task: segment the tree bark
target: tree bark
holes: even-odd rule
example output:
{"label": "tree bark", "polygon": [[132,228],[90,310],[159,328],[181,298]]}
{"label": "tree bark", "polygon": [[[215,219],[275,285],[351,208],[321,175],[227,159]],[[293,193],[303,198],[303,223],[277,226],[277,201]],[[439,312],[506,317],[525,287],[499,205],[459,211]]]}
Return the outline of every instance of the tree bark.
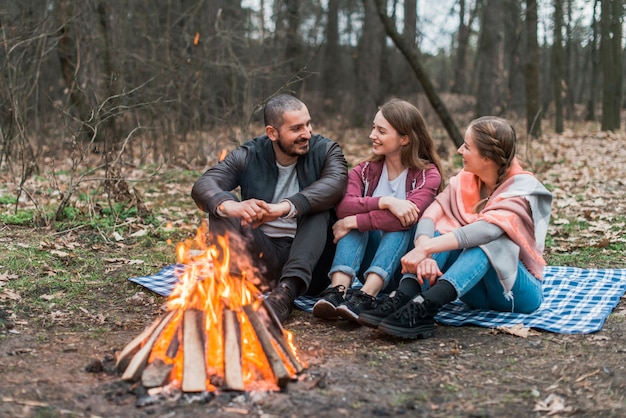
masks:
{"label": "tree bark", "polygon": [[541,127],[542,111],[540,103],[540,53],[537,35],[537,0],[527,0],[526,5],[526,22],[527,44],[527,55],[525,67],[526,107],[526,119],[527,133],[535,137],[541,136],[542,131]]}
{"label": "tree bark", "polygon": [[553,57],[553,62],[552,73],[554,94],[555,112],[555,133],[562,133],[564,129],[563,122],[563,103],[562,96],[563,90],[562,86],[563,78],[563,56],[562,25],[563,17],[562,0],[554,0],[554,34]]}
{"label": "tree bark", "polygon": [[[368,0],[363,0],[364,10],[364,17],[363,32],[358,45],[357,66],[356,70],[357,80],[355,97],[356,101],[353,115],[354,122],[360,126],[366,126],[370,124],[375,110],[380,103],[381,99],[381,73],[385,35],[384,28],[379,20],[376,16],[376,9],[375,0]],[[385,8],[386,0],[376,0],[383,3],[383,8]]]}
{"label": "tree bark", "polygon": [[336,105],[336,97],[339,85],[340,68],[338,68],[340,62],[339,35],[339,0],[329,0],[327,13],[326,40],[324,54],[323,87],[324,97],[330,99],[332,103],[330,110],[334,110]]}
{"label": "tree bark", "polygon": [[599,75],[598,39],[599,38],[598,29],[598,21],[596,13],[597,5],[600,0],[595,0],[593,5],[592,22],[592,33],[593,33],[591,42],[589,46],[589,54],[591,62],[591,77],[589,85],[590,89],[589,99],[588,99],[585,119],[588,121],[592,121],[596,119],[596,109]]}
{"label": "tree bark", "polygon": [[403,55],[404,55],[421,84],[428,99],[444,126],[450,138],[457,148],[463,144],[464,139],[449,112],[437,93],[429,77],[426,73],[419,60],[417,48],[415,45],[409,45],[406,41],[396,30],[392,20],[388,17],[386,13],[384,0],[375,0],[377,12],[384,26],[386,32]]}
{"label": "tree bark", "polygon": [[601,128],[603,131],[620,129],[620,115],[622,96],[623,83],[622,64],[622,50],[621,46],[622,32],[623,0],[602,0],[601,19],[601,37],[600,46],[603,83],[602,116]]}
{"label": "tree bark", "polygon": [[461,94],[467,94],[467,54],[469,43],[469,39],[471,32],[471,25],[473,21],[474,11],[470,12],[469,22],[466,25],[465,20],[465,8],[466,4],[465,0],[460,0],[459,25],[457,40],[457,47],[455,60],[454,81],[451,90],[452,93]]}
{"label": "tree bark", "polygon": [[[105,140],[101,131],[94,131],[88,122],[93,119],[92,109],[87,99],[78,87],[79,58],[77,50],[75,29],[72,31],[72,23],[76,17],[73,14],[73,2],[65,0],[60,2],[59,7],[59,12],[60,24],[58,34],[58,55],[61,66],[62,75],[67,87],[69,96],[69,102],[77,113],[77,118],[81,121],[86,129],[81,130],[81,135],[79,135],[79,139],[87,141],[92,140],[99,142]],[[96,137],[92,136],[96,133]]]}
{"label": "tree bark", "polygon": [[477,94],[476,111],[476,116],[491,115],[500,115],[503,107],[500,101],[504,87],[504,53],[503,49],[504,43],[504,11],[502,6],[506,4],[500,0],[487,0],[482,8],[481,19],[481,29],[477,57],[478,77],[479,81]]}

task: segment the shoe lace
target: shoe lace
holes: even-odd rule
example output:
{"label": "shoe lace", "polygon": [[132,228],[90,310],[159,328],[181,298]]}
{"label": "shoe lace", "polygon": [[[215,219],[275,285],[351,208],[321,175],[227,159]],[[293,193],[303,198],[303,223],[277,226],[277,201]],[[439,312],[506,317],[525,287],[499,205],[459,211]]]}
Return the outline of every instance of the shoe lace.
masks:
{"label": "shoe lace", "polygon": [[380,300],[375,307],[375,309],[385,312],[394,312],[399,309],[402,305],[402,301],[406,299],[406,295],[400,291],[396,291],[393,296],[389,296]]}
{"label": "shoe lace", "polygon": [[356,291],[352,295],[350,300],[355,304],[360,303],[365,303],[374,301],[376,298],[360,290]]}
{"label": "shoe lace", "polygon": [[406,322],[411,326],[415,325],[419,319],[422,319],[428,317],[428,313],[426,308],[423,303],[410,301],[392,315],[394,318],[403,321],[401,322]]}

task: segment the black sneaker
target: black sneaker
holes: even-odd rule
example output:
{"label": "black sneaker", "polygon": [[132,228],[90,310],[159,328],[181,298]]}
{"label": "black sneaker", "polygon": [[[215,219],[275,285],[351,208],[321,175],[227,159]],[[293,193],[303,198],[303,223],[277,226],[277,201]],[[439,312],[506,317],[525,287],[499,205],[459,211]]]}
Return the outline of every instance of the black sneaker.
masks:
{"label": "black sneaker", "polygon": [[337,314],[342,318],[355,322],[358,320],[359,314],[363,311],[372,309],[374,302],[376,298],[360,290],[355,290],[352,294],[350,298],[338,306],[336,310]]}
{"label": "black sneaker", "polygon": [[293,308],[293,302],[295,298],[289,287],[279,285],[274,288],[266,298],[266,302],[270,307],[280,322],[283,323],[287,320]]}
{"label": "black sneaker", "polygon": [[360,313],[358,317],[358,323],[362,325],[374,328],[377,328],[380,322],[387,317],[395,312],[407,303],[411,298],[411,296],[405,294],[401,291],[393,291],[390,295],[386,296],[375,302],[373,308],[369,310],[365,310]]}
{"label": "black sneaker", "polygon": [[320,294],[320,298],[313,307],[312,313],[314,317],[325,319],[337,319],[338,315],[336,309],[338,306],[346,301],[345,297],[344,297],[346,289],[342,284],[334,287],[326,289]]}
{"label": "black sneaker", "polygon": [[421,294],[411,300],[394,313],[384,319],[379,323],[378,328],[380,331],[393,336],[406,339],[429,338],[434,336],[435,328],[435,324],[434,317],[439,308],[429,300],[425,300]]}

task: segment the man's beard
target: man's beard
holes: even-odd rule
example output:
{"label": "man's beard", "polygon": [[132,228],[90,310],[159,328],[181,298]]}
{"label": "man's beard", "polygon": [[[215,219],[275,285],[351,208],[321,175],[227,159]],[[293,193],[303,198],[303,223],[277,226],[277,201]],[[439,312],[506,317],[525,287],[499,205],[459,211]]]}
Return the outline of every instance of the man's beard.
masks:
{"label": "man's beard", "polygon": [[283,143],[281,136],[279,135],[276,141],[278,148],[285,154],[291,157],[298,157],[305,154],[309,152],[309,146],[303,151],[296,150],[296,145],[299,143],[309,141],[309,139],[304,140],[300,139],[295,142],[288,147],[287,145]]}

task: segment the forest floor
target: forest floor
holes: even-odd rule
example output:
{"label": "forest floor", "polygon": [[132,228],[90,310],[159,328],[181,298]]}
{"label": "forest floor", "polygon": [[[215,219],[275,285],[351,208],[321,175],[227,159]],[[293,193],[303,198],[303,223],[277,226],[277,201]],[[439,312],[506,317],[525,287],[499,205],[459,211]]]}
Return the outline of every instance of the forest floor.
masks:
{"label": "forest floor", "polygon": [[[162,313],[165,299],[125,280],[129,277],[154,273],[173,259],[173,247],[162,242],[140,240],[141,233],[120,241],[102,240],[101,231],[88,228],[60,231],[9,224],[0,226],[0,388],[0,417],[225,417],[412,416],[435,417],[532,417],[549,416],[626,417],[626,304],[624,297],[599,332],[585,335],[565,335],[532,330],[526,338],[486,328],[438,326],[434,339],[404,341],[387,338],[375,331],[342,321],[321,321],[302,311],[295,311],[285,327],[293,333],[300,358],[309,367],[281,391],[222,392],[196,402],[188,397],[174,397],[138,407],[138,397],[112,368],[113,356]],[[577,129],[561,135],[547,135],[542,141],[520,148],[520,154],[556,196],[546,255],[549,264],[566,264],[581,267],[626,268],[624,229],[626,161],[626,134],[604,134],[592,129]],[[183,217],[192,231],[194,208],[187,193],[198,171],[177,184],[163,176],[150,178],[162,182],[143,189],[146,205],[165,218]],[[354,163],[362,154],[362,144],[342,144]],[[459,168],[451,154],[445,166],[451,173]],[[164,204],[165,196],[176,198],[179,207]],[[51,256],[48,264],[36,262],[43,252]],[[159,260],[148,258],[149,253],[172,254]],[[81,290],[75,297],[63,299],[75,286]],[[63,276],[63,285],[49,279]],[[25,279],[30,283],[16,286],[17,281]],[[51,261],[61,259],[60,268]]]}

